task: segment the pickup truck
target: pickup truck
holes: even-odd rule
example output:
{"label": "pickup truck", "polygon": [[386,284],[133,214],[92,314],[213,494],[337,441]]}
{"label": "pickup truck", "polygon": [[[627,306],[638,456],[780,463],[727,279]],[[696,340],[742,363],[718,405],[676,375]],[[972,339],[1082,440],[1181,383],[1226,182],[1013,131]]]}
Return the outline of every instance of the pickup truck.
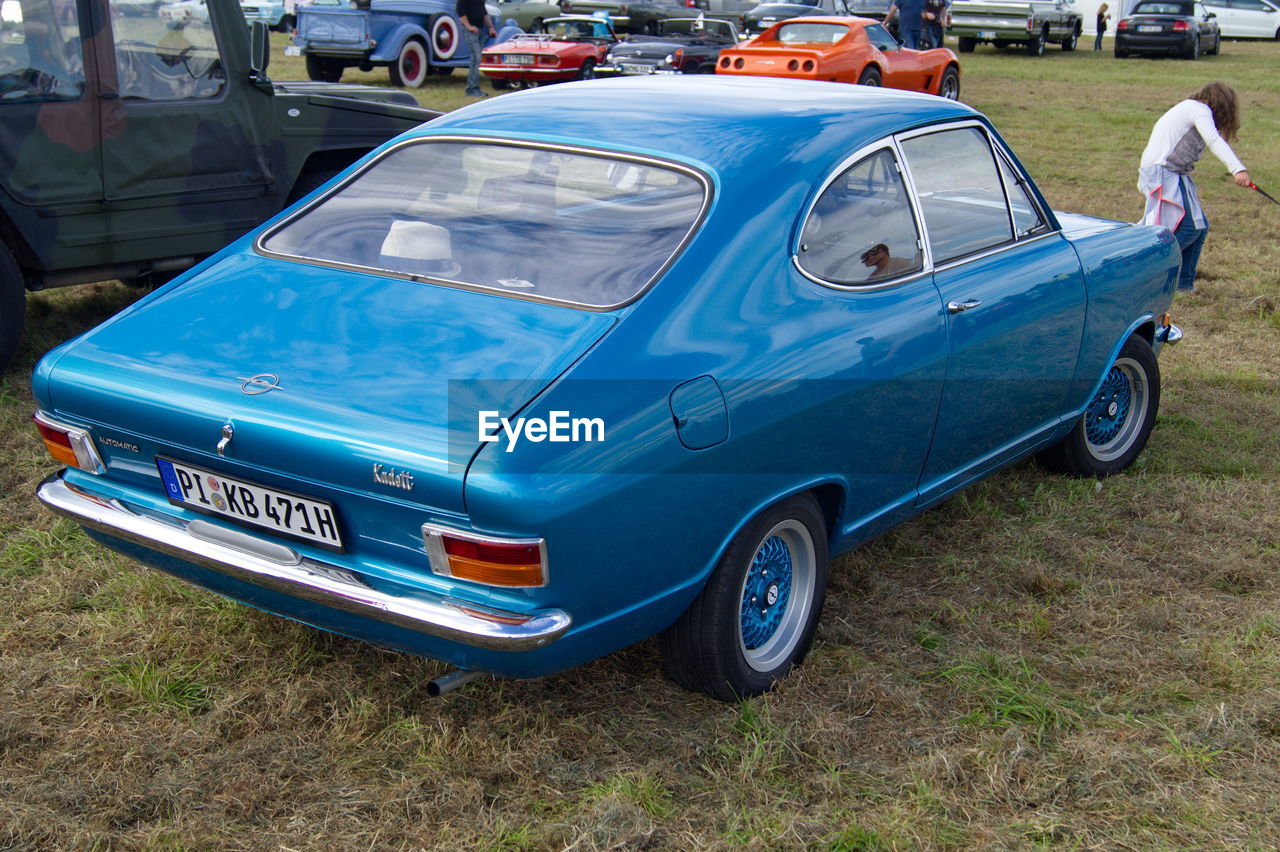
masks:
{"label": "pickup truck", "polygon": [[[372,0],[368,9],[331,7],[314,4],[297,9],[298,20],[293,44],[286,48],[286,55],[304,56],[308,76],[315,81],[338,82],[347,66],[367,71],[376,66],[388,66],[392,85],[420,88],[431,74],[450,74],[454,68],[469,66],[469,53],[460,22],[455,13],[456,0]],[[491,19],[498,28],[496,38],[484,41],[482,46],[504,42],[522,32],[518,26],[501,24],[497,6],[489,8]]]}
{"label": "pickup truck", "polygon": [[1073,0],[1058,0],[1054,2],[999,0],[953,0],[950,11],[951,22],[947,32],[957,37],[959,53],[972,52],[979,42],[991,43],[998,48],[1021,45],[1030,56],[1040,56],[1048,43],[1059,43],[1064,51],[1074,50],[1083,27],[1083,16],[1074,9]]}
{"label": "pickup truck", "polygon": [[441,114],[418,106],[410,93],[377,87],[275,82],[265,77],[269,54],[266,26],[247,27],[238,0],[207,0],[200,13],[175,19],[161,6],[103,0],[3,0],[3,30],[0,34],[0,371],[7,366],[18,345],[25,320],[25,293],[52,287],[115,279],[156,284],[186,269],[309,192],[385,140]]}

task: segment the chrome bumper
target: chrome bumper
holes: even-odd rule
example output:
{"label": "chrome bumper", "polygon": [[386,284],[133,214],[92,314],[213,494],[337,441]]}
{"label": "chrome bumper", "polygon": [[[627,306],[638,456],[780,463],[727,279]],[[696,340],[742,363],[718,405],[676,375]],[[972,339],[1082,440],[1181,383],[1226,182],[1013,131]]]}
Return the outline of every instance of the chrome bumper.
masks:
{"label": "chrome bumper", "polygon": [[566,633],[572,617],[557,608],[528,613],[502,611],[439,595],[397,596],[373,588],[348,569],[302,557],[289,547],[243,532],[203,521],[146,514],[118,500],[101,498],[70,485],[56,473],[41,484],[36,495],[49,509],[84,526],[267,590],[422,634],[485,649],[503,651],[525,651],[543,647]]}
{"label": "chrome bumper", "polygon": [[1184,336],[1182,330],[1171,322],[1168,326],[1162,326],[1156,329],[1156,340],[1163,345],[1176,345]]}

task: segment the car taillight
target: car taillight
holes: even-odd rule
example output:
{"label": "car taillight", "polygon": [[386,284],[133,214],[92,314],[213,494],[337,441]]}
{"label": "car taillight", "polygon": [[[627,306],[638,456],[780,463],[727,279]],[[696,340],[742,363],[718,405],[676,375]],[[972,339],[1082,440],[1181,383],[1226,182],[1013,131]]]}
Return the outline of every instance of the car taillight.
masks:
{"label": "car taillight", "polygon": [[104,473],[106,469],[94,445],[92,438],[86,430],[60,423],[42,412],[37,411],[33,419],[47,450],[56,462],[95,474]]}
{"label": "car taillight", "polygon": [[1034,31],[1036,28],[1036,22],[1034,17],[1029,16],[1027,20],[1026,28],[1028,32]]}
{"label": "car taillight", "polygon": [[547,584],[545,541],[541,539],[501,539],[482,536],[427,524],[422,529],[425,546],[433,573],[494,586],[515,587],[539,587]]}
{"label": "car taillight", "polygon": [[722,57],[719,63],[721,68],[729,68],[732,60],[728,57]]}
{"label": "car taillight", "polygon": [[537,56],[537,64],[547,66],[554,66],[559,64],[560,60],[559,56],[550,55],[546,56]]}
{"label": "car taillight", "polygon": [[1117,23],[1117,30],[1127,30],[1129,22],[1123,19]]}
{"label": "car taillight", "polygon": [[734,60],[733,65],[734,69],[742,69],[745,65],[743,57],[739,57]]}
{"label": "car taillight", "polygon": [[1190,28],[1189,22],[1180,20],[1173,22],[1172,30],[1180,32],[1188,31]]}
{"label": "car taillight", "polygon": [[805,60],[802,67],[805,72],[812,72],[816,66],[814,60]]}

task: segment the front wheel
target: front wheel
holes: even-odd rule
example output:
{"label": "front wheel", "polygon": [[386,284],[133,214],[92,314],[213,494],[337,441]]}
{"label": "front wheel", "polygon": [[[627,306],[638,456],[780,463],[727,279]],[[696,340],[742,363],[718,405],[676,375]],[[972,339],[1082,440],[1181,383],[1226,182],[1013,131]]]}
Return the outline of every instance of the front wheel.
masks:
{"label": "front wheel", "polygon": [[827,532],[819,506],[810,494],[790,498],[759,514],[733,538],[699,596],[677,622],[660,635],[667,674],[681,686],[728,702],[766,692],[801,662],[812,642],[827,588]]}
{"label": "front wheel", "polygon": [[865,69],[860,76],[858,80],[858,85],[877,87],[882,86],[882,77],[881,73],[876,67],[872,66]]}
{"label": "front wheel", "polygon": [[1079,33],[1073,31],[1071,35],[1065,40],[1061,44],[1063,51],[1074,51],[1077,46]]}
{"label": "front wheel", "polygon": [[18,346],[24,326],[26,305],[25,288],[21,272],[11,253],[4,245],[0,243],[0,372],[6,370]]}
{"label": "front wheel", "polygon": [[953,100],[959,100],[960,86],[960,79],[958,70],[953,66],[948,66],[944,72],[939,83],[939,94],[941,97]]}
{"label": "front wheel", "polygon": [[405,42],[396,60],[390,67],[390,77],[392,85],[399,87],[419,88],[424,85],[429,73],[429,62],[426,48],[420,41],[410,40]]}
{"label": "front wheel", "polygon": [[1160,374],[1157,360],[1150,344],[1140,337],[1132,336],[1127,340],[1078,423],[1064,439],[1039,455],[1040,462],[1049,469],[1082,477],[1104,477],[1121,471],[1130,466],[1145,447],[1155,421],[1160,399]]}
{"label": "front wheel", "polygon": [[594,79],[596,75],[595,69],[596,63],[594,59],[588,58],[583,61],[580,68],[577,79],[582,80]]}

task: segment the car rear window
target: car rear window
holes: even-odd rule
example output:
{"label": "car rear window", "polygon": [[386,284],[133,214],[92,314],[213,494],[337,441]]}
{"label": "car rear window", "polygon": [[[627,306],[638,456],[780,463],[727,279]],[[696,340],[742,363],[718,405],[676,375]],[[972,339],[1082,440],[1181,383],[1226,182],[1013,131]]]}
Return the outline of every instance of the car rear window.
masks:
{"label": "car rear window", "polygon": [[1136,5],[1131,14],[1135,15],[1150,14],[1177,15],[1189,16],[1192,12],[1190,4],[1184,4],[1161,2],[1159,3],[1143,3]]}
{"label": "car rear window", "polygon": [[569,150],[489,142],[419,140],[393,148],[341,187],[265,234],[258,244],[263,252],[293,259],[376,271],[435,283],[591,308],[613,308],[636,298],[670,262],[695,227],[708,200],[707,182],[697,174],[666,163]]}
{"label": "car rear window", "polygon": [[791,44],[833,44],[839,41],[848,34],[849,29],[846,25],[804,22],[802,23],[788,23],[778,27],[777,42]]}

